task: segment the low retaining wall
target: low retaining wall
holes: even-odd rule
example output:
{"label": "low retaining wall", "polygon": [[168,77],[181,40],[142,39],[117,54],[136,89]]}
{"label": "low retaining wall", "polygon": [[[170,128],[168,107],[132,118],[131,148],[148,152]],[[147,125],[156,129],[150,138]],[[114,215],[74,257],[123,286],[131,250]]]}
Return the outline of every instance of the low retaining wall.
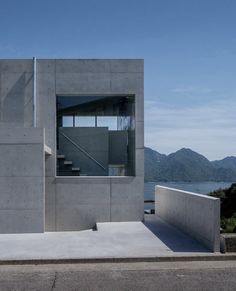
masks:
{"label": "low retaining wall", "polygon": [[223,233],[225,234],[221,234],[221,235],[223,239],[224,246],[222,247],[224,247],[224,251],[229,252],[236,252],[236,234],[234,233]]}
{"label": "low retaining wall", "polygon": [[180,229],[186,233],[187,233],[203,244],[212,251],[216,252],[220,251],[220,199],[208,196],[160,186],[155,186],[155,213],[164,220]]}

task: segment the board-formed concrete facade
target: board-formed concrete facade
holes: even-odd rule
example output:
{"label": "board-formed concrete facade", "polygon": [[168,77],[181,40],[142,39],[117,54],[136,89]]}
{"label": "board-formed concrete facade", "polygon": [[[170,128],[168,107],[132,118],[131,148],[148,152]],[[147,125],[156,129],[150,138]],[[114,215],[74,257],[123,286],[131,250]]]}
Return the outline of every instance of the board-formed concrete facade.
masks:
{"label": "board-formed concrete facade", "polygon": [[[143,74],[143,60],[75,59],[42,59],[34,60],[29,59],[25,60],[0,60],[0,222],[0,233],[15,233],[78,230],[92,228],[96,222],[121,221],[137,221],[143,219],[144,148],[144,116],[143,99],[144,95]],[[120,96],[131,95],[135,97],[135,149],[134,153],[135,165],[134,176],[78,176],[69,177],[57,176],[56,117],[56,104],[57,96],[85,96],[88,95]]]}

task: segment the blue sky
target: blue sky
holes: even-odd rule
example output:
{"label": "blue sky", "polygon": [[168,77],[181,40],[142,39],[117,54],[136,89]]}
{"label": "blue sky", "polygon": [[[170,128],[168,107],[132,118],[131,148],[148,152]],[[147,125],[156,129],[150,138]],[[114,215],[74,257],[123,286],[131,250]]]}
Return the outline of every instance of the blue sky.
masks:
{"label": "blue sky", "polygon": [[144,58],[145,62],[145,144],[163,153],[169,153],[184,147],[189,147],[207,156],[210,160],[223,158],[228,155],[236,155],[236,4],[235,0],[134,0],[42,0],[38,1],[28,0],[1,1],[0,18],[0,58],[30,58],[34,56],[38,58]]}

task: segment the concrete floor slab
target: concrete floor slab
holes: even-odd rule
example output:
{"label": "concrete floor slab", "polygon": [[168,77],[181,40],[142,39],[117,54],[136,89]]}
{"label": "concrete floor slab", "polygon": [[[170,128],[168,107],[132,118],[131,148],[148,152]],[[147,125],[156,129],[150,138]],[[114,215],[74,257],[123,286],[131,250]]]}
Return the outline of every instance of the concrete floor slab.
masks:
{"label": "concrete floor slab", "polygon": [[204,254],[212,254],[198,243],[186,235],[177,230],[156,217],[152,216],[146,216],[145,223],[139,222],[123,222],[97,223],[97,231],[90,230],[75,232],[48,232],[40,234],[0,234],[0,261],[11,260],[40,260],[81,259],[127,258],[145,258],[181,255]]}

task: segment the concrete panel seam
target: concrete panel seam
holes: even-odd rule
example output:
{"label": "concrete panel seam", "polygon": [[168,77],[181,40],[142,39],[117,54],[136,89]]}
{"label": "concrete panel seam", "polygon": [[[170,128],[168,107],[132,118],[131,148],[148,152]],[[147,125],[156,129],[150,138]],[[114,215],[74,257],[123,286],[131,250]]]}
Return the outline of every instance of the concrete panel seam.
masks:
{"label": "concrete panel seam", "polygon": [[57,187],[55,184],[55,229],[57,232],[58,228],[57,213],[58,209],[57,211]]}
{"label": "concrete panel seam", "polygon": [[110,221],[112,221],[112,215],[111,211],[112,207],[112,179],[110,179]]}

